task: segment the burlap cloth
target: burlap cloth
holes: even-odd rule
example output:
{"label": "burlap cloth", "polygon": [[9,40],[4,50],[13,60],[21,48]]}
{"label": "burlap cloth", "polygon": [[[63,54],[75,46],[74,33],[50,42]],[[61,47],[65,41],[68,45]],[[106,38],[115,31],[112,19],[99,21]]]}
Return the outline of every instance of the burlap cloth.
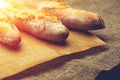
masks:
{"label": "burlap cloth", "polygon": [[106,28],[102,30],[94,31],[90,31],[95,34],[107,43],[107,45],[105,46],[94,48],[87,51],[62,57],[58,58],[53,60],[39,65],[25,71],[14,76],[4,79],[5,80],[96,80],[96,78],[101,71],[104,70],[108,70],[119,64],[120,64],[120,0],[62,0],[64,1],[72,6],[72,7],[80,9],[84,9],[101,14],[103,16],[106,26]]}

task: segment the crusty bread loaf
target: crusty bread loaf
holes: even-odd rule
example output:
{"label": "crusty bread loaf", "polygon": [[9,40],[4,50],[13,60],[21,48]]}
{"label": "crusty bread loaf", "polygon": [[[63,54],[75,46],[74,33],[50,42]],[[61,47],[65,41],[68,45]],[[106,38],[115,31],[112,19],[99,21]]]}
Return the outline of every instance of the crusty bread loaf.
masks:
{"label": "crusty bread loaf", "polygon": [[12,2],[12,4],[10,1],[11,6],[6,8],[5,7],[4,13],[6,13],[12,21],[17,27],[19,29],[23,31],[25,31],[32,34],[37,37],[40,38],[47,40],[54,41],[62,41],[66,40],[67,36],[68,38],[69,33],[68,29],[62,24],[60,20],[58,20],[58,18],[54,16],[44,12],[42,12],[35,10],[27,8],[24,7]]}
{"label": "crusty bread loaf", "polygon": [[66,4],[60,0],[29,0],[19,1],[11,0],[14,1],[20,4],[30,8],[37,9],[40,11],[45,11],[43,12],[51,13],[51,14],[56,16],[61,20],[63,24],[69,28],[75,29],[88,30],[94,30],[104,28],[105,26],[104,22],[102,18],[99,14],[83,10],[81,10],[75,9]]}
{"label": "crusty bread loaf", "polygon": [[10,22],[5,14],[1,11],[0,12],[0,43],[2,43],[6,45],[13,46],[18,46],[21,40],[21,37],[19,32],[14,24]]}

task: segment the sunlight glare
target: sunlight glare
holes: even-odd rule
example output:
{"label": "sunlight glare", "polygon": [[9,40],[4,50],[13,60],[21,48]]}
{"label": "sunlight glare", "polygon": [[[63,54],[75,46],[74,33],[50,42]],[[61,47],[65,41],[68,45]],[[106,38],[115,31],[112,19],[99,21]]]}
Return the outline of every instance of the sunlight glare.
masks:
{"label": "sunlight glare", "polygon": [[11,4],[9,4],[3,0],[0,0],[0,8],[3,8],[11,6],[9,5]]}

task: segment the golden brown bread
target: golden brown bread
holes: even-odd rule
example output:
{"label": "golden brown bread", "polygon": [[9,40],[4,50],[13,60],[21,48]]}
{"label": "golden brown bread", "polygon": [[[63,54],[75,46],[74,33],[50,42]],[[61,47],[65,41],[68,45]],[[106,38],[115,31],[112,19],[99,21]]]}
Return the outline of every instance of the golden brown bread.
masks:
{"label": "golden brown bread", "polygon": [[12,5],[9,7],[5,8],[4,13],[6,13],[12,21],[18,28],[19,29],[23,31],[25,31],[32,34],[37,37],[48,40],[53,41],[62,41],[66,40],[67,36],[68,38],[69,33],[68,29],[62,24],[60,20],[56,19],[58,18],[54,16],[46,13],[42,12],[27,8],[24,7],[14,3],[9,3]]}
{"label": "golden brown bread", "polygon": [[0,43],[2,43],[9,46],[18,46],[21,40],[21,37],[19,32],[15,26],[15,25],[10,22],[5,14],[1,11],[0,12]]}
{"label": "golden brown bread", "polygon": [[88,11],[75,9],[66,4],[60,0],[29,0],[19,1],[11,0],[14,1],[20,4],[30,8],[37,9],[41,11],[43,11],[49,13],[50,13],[56,16],[61,20],[63,24],[69,28],[75,29],[90,30],[94,30],[104,28],[105,26],[104,22],[101,16],[98,14],[91,12]]}

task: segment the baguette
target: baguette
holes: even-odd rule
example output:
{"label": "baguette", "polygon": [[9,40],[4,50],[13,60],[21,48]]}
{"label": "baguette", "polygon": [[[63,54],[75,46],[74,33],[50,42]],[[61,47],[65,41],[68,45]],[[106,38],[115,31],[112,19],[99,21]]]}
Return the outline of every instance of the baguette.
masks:
{"label": "baguette", "polygon": [[26,32],[30,33],[35,36],[42,39],[53,41],[65,41],[69,34],[69,32],[67,28],[61,23],[61,21],[57,19],[58,18],[47,13],[42,12],[35,10],[27,8],[24,7],[12,2],[12,4],[10,1],[9,5],[10,3],[11,5],[12,6],[5,8],[4,13],[6,13],[12,21],[17,27],[19,29]]}
{"label": "baguette", "polygon": [[[75,9],[71,7],[63,2],[59,0],[51,0],[53,1],[49,0],[36,0],[40,2],[39,3],[37,7],[35,7],[39,10],[41,10],[45,12],[52,13],[52,14],[57,16],[62,22],[63,24],[69,28],[76,29],[89,30],[93,30],[100,29],[105,27],[104,24],[104,22],[101,16],[95,13],[83,10],[81,10]],[[45,5],[42,5],[43,4]]]}
{"label": "baguette", "polygon": [[15,25],[10,22],[5,14],[1,11],[0,12],[0,43],[4,44],[8,46],[18,46],[19,45],[21,41],[21,37],[20,34]]}
{"label": "baguette", "polygon": [[56,16],[61,20],[63,24],[69,28],[75,29],[88,30],[93,30],[105,28],[105,26],[104,22],[102,18],[99,14],[83,10],[81,10],[75,9],[66,4],[60,0],[29,0],[19,1],[11,0],[14,1],[22,5],[26,6],[30,8],[37,9],[41,11],[48,12],[46,13],[51,13],[51,14]]}

